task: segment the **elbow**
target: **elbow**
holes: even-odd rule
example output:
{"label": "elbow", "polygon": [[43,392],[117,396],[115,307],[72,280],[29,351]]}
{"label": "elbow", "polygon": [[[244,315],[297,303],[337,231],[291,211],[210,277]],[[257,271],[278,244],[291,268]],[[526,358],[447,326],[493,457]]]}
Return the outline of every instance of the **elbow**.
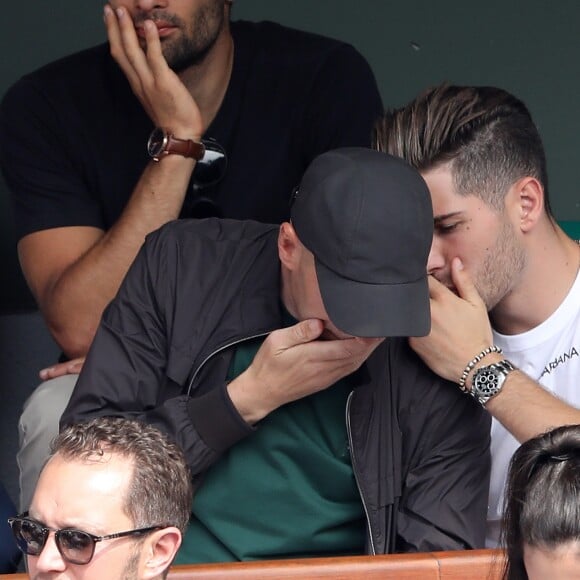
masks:
{"label": "elbow", "polygon": [[72,359],[86,356],[90,347],[97,328],[82,328],[58,325],[54,325],[48,324],[49,330],[55,341],[69,359]]}

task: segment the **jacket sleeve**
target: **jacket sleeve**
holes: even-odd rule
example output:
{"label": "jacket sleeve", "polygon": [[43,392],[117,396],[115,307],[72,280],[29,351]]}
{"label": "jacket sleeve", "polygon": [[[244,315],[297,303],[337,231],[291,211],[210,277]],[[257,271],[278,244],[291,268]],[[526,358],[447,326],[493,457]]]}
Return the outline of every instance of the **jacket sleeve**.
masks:
{"label": "jacket sleeve", "polygon": [[[128,273],[117,295],[105,311],[70,401],[61,420],[61,425],[87,420],[96,416],[126,416],[154,425],[170,435],[182,448],[194,476],[201,473],[218,458],[222,451],[253,431],[235,411],[225,389],[225,383],[204,385],[203,394],[193,400],[183,391],[192,362],[187,352],[183,353],[172,344],[175,320],[176,297],[175,288],[180,282],[177,272],[185,269],[176,267],[179,262],[179,249],[171,236],[164,235],[171,230],[171,224],[162,228],[162,233],[149,236]],[[190,317],[194,320],[202,308],[192,300]],[[208,422],[204,417],[211,417],[213,422]]]}
{"label": "jacket sleeve", "polygon": [[414,389],[406,389],[407,393],[413,391],[413,396],[401,406],[403,416],[399,417],[402,433],[404,465],[404,477],[397,526],[397,551],[415,551],[458,550],[484,547],[490,471],[490,416],[472,398],[460,391],[457,385],[444,381],[430,372],[416,357],[415,367],[420,369]]}

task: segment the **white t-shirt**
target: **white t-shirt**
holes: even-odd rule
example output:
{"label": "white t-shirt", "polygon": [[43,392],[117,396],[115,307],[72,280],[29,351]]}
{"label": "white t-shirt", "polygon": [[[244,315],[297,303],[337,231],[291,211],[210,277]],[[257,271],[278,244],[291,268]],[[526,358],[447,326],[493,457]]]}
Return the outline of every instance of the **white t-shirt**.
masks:
{"label": "white t-shirt", "polygon": [[[580,271],[569,293],[558,309],[542,324],[522,334],[508,336],[494,332],[494,343],[502,348],[505,356],[509,360],[517,367],[539,382],[546,389],[573,406],[580,408]],[[488,515],[486,546],[495,548],[499,539],[503,506],[503,494],[510,459],[520,444],[494,417],[491,429],[491,447],[492,463]],[[544,283],[549,284],[549,281],[540,281]]]}

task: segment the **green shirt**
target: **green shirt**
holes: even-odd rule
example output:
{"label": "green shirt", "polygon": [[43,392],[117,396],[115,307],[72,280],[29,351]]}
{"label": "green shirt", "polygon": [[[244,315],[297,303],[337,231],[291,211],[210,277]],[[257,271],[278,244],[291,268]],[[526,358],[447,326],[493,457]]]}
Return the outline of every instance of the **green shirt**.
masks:
{"label": "green shirt", "polygon": [[[194,496],[193,517],[175,563],[214,562],[333,555],[360,554],[364,547],[364,512],[351,464],[346,428],[346,401],[351,388],[344,379],[325,390],[277,409],[261,421],[256,432],[230,449],[207,473],[200,488]],[[260,339],[244,343],[237,348],[228,378],[235,378],[249,366],[261,344]]]}

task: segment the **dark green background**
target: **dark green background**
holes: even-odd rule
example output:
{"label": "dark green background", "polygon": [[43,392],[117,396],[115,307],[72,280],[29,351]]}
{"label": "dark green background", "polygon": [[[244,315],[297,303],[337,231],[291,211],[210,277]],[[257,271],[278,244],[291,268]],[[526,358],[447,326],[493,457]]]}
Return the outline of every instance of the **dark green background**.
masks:
{"label": "dark green background", "polygon": [[[558,219],[580,221],[580,197],[576,183],[576,169],[580,162],[580,76],[577,71],[580,58],[580,2],[576,0],[529,0],[525,1],[495,0],[483,2],[453,0],[392,2],[388,0],[236,0],[233,17],[253,20],[268,19],[343,39],[352,43],[366,56],[376,74],[385,106],[401,106],[426,86],[447,80],[454,83],[498,85],[513,92],[528,104],[544,138],[548,159],[553,210]],[[58,57],[105,40],[101,3],[96,0],[36,0],[5,3],[2,17],[0,96],[22,74]],[[23,282],[19,279],[5,183],[0,181],[0,210],[2,217],[0,253],[4,267],[5,283],[0,286],[0,309],[4,311],[29,306]]]}

